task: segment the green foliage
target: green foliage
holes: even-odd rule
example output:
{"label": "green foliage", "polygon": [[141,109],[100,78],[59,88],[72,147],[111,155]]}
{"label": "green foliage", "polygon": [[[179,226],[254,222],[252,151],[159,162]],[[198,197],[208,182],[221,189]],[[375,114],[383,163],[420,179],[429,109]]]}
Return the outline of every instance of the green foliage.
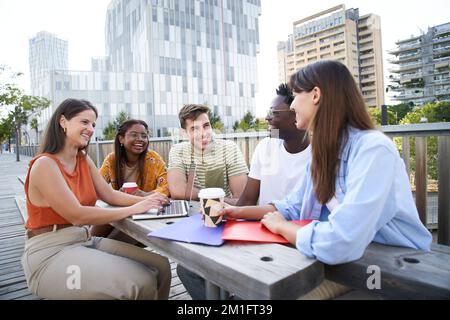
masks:
{"label": "green foliage", "polygon": [[255,127],[256,131],[263,131],[268,130],[268,124],[266,120],[256,119],[255,122]]}
{"label": "green foliage", "polygon": [[36,142],[38,145],[39,141],[38,124],[38,122],[37,118],[33,118],[30,123],[30,126],[32,130],[35,130],[36,138]]}
{"label": "green foliage", "polygon": [[403,103],[395,105],[389,106],[388,105],[388,110],[392,111],[395,114],[396,118],[396,122],[397,124],[410,112],[414,109],[414,103],[410,102],[411,103]]}
{"label": "green foliage", "polygon": [[[371,117],[373,122],[378,125],[381,125],[381,109],[377,107],[371,107],[369,108],[368,109],[369,114]],[[395,114],[391,111],[388,108],[387,112],[388,116],[388,125],[393,125],[397,124]]]}
{"label": "green foliage", "polygon": [[242,132],[251,131],[263,131],[268,129],[268,125],[266,121],[264,120],[259,119],[255,119],[255,116],[249,111],[247,111],[247,112],[241,120],[234,123],[233,128],[234,131]]}
{"label": "green foliage", "polygon": [[210,120],[211,125],[213,129],[219,131],[219,132],[223,132],[224,130],[224,125],[222,121],[220,116],[215,114],[216,113],[209,111],[208,112],[208,116]]}
{"label": "green foliage", "polygon": [[[8,110],[6,120],[16,133],[17,139],[17,145],[20,146],[21,126],[27,124],[29,116],[32,114],[39,114],[41,110],[45,109],[50,105],[50,101],[44,98],[24,94],[22,90],[16,86],[16,84],[9,82],[22,74],[18,73],[10,75],[6,75],[6,67],[2,66],[0,69],[0,106]],[[19,161],[19,156],[17,152],[17,161]],[[2,80],[6,77],[8,81]]]}
{"label": "green foliage", "polygon": [[119,112],[115,119],[111,122],[108,123],[103,130],[103,138],[106,140],[114,140],[117,132],[117,130],[122,123],[129,119],[129,115],[124,111],[120,111],[122,112]]}
{"label": "green foliage", "polygon": [[114,123],[117,128],[125,121],[130,119],[129,115],[124,111],[120,111],[114,121]]}
{"label": "green foliage", "polygon": [[248,124],[244,119],[240,119],[242,120],[240,121],[238,126],[238,130],[246,132],[247,131],[250,129],[250,124]]}
{"label": "green foliage", "polygon": [[[450,122],[450,102],[440,101],[442,102],[433,102],[427,104],[421,108],[417,107],[410,112],[401,120],[400,124],[407,124],[420,123],[424,118],[428,123],[441,122]],[[428,177],[434,180],[438,179],[437,178],[437,137],[427,137],[427,169]],[[410,138],[410,144],[411,156],[410,160],[411,166],[411,171],[415,171],[415,138]]]}
{"label": "green foliage", "polygon": [[236,131],[248,131],[250,130],[254,131],[267,130],[268,126],[268,125],[266,121],[262,121],[259,119],[255,119],[255,116],[249,111],[247,111],[247,112],[244,116],[239,122],[237,120],[233,126],[233,130]]}
{"label": "green foliage", "polygon": [[234,131],[237,131],[239,127],[239,121],[234,121],[236,122],[232,125],[234,126],[232,127]]}
{"label": "green foliage", "polygon": [[14,134],[14,128],[12,127],[12,123],[6,118],[0,120],[0,143],[4,143],[7,140],[11,138]]}
{"label": "green foliage", "polygon": [[420,123],[423,113],[422,109],[419,107],[415,107],[412,111],[405,115],[405,116],[400,122],[400,124],[405,124]]}

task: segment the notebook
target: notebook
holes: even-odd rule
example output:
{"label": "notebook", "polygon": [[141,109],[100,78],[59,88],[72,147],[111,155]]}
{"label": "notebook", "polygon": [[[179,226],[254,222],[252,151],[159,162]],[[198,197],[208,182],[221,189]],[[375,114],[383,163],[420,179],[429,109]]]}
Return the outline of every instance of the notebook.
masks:
{"label": "notebook", "polygon": [[195,214],[195,215],[182,219],[172,224],[152,232],[148,234],[149,237],[153,237],[190,243],[204,244],[214,246],[219,246],[223,244],[222,234],[224,229],[224,225],[213,228],[204,226],[204,223],[201,214]]}
{"label": "notebook", "polygon": [[[285,244],[289,242],[285,238],[280,235],[273,233],[268,229],[259,221],[248,221],[228,220],[225,225],[223,234],[221,239],[226,240],[247,241],[254,242],[277,243],[281,243]],[[313,220],[295,220],[290,222],[300,226],[304,226],[310,223]]]}
{"label": "notebook", "polygon": [[189,201],[183,200],[170,200],[169,205],[165,206],[160,210],[155,209],[151,209],[146,213],[134,215],[132,217],[133,220],[139,220],[154,219],[167,218],[184,217],[188,216],[190,206],[191,206],[192,195],[195,176],[196,174],[196,163],[191,163],[188,176],[187,182],[188,186],[185,193],[185,199],[189,199]]}

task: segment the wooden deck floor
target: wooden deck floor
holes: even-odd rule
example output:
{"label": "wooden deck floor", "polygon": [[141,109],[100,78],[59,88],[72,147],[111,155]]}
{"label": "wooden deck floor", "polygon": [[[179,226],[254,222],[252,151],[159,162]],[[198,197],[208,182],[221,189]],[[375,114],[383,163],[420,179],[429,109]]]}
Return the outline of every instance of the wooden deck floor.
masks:
{"label": "wooden deck floor", "polygon": [[[36,300],[41,298],[29,293],[20,261],[23,251],[25,239],[24,233],[25,231],[21,214],[15,200],[16,197],[24,197],[23,187],[17,178],[18,176],[25,175],[30,157],[21,157],[21,162],[17,163],[13,154],[1,154],[0,157],[0,300]],[[176,273],[176,262],[171,260],[172,282],[169,297],[170,300],[190,300],[191,298],[182,284]]]}

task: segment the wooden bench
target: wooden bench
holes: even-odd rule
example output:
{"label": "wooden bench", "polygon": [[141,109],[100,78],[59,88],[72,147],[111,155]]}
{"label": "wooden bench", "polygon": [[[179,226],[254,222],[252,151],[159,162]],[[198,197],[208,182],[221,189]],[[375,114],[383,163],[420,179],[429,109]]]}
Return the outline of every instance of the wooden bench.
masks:
{"label": "wooden bench", "polygon": [[[26,206],[26,200],[25,196],[16,195],[15,197],[15,201],[20,213],[24,223],[27,221],[28,217]],[[27,175],[21,175],[17,177],[18,179],[22,184],[23,185],[25,184],[26,176]]]}
{"label": "wooden bench", "polygon": [[[325,278],[353,288],[372,292],[385,298],[418,299],[450,299],[450,246],[432,244],[430,253],[423,252],[408,248],[388,246],[372,243],[366,250],[362,258],[356,261],[334,266],[325,265]],[[380,272],[380,289],[369,290],[367,284],[369,278],[377,267]]]}

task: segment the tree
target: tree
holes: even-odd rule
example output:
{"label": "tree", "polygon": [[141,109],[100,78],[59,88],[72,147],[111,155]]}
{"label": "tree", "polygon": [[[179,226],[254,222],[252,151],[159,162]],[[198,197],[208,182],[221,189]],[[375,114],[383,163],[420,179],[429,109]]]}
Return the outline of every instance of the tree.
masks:
{"label": "tree", "polygon": [[118,129],[123,122],[130,119],[128,114],[124,111],[120,111],[122,112],[119,112],[115,119],[111,122],[108,123],[103,130],[103,135],[104,139],[109,140],[114,140]]}
{"label": "tree", "polygon": [[232,129],[233,127],[233,131],[237,131],[239,127],[239,121],[235,121],[235,124],[234,122]]}
{"label": "tree", "polygon": [[236,129],[234,125],[233,128],[235,131],[239,129],[245,132],[254,127],[255,118],[250,111],[247,111],[243,118],[238,122],[238,125]]}
{"label": "tree", "polygon": [[30,126],[32,130],[35,130],[36,136],[36,144],[39,144],[39,139],[38,126],[38,122],[37,118],[33,118],[30,123]]}
{"label": "tree", "polygon": [[12,126],[10,122],[9,122],[7,118],[5,118],[0,120],[0,144],[3,144],[7,139],[8,141],[9,152],[10,150],[11,152],[11,139],[14,134],[14,131]]}
{"label": "tree", "polygon": [[[428,123],[441,122],[450,122],[450,102],[440,101],[442,102],[432,102],[427,104],[421,108],[420,107],[416,107],[403,118],[400,123],[405,124],[421,123],[425,118]],[[427,168],[428,176],[435,181],[437,178],[437,137],[427,137]],[[411,160],[410,158],[412,172],[414,171],[415,165],[415,138],[411,138],[410,140]]]}
{"label": "tree", "polygon": [[[368,109],[369,114],[371,117],[373,122],[378,125],[381,125],[381,109],[377,107],[371,107],[369,108]],[[394,113],[388,109],[387,111],[388,117],[388,125],[392,125],[397,124],[396,118]]]}
{"label": "tree", "polygon": [[[21,129],[22,125],[26,125],[28,121],[28,117],[33,113],[38,113],[42,110],[50,105],[50,101],[44,98],[24,94],[22,90],[12,83],[8,83],[0,82],[0,105],[9,109],[7,120],[10,122],[16,134],[16,161],[20,161],[19,150],[21,141]],[[22,74],[18,73],[12,76],[13,77],[19,76]],[[6,67],[2,67],[0,71],[4,71]]]}
{"label": "tree", "polygon": [[212,128],[221,132],[225,131],[224,130],[224,125],[222,121],[220,116],[215,114],[213,111],[212,113],[210,109],[208,112],[208,117],[209,117]]}
{"label": "tree", "polygon": [[388,111],[392,111],[395,114],[397,123],[398,123],[410,112],[414,109],[414,103],[412,102],[408,102],[410,103],[401,103],[396,105],[388,106]]}
{"label": "tree", "polygon": [[266,120],[257,118],[255,121],[254,126],[255,130],[258,131],[264,131],[268,129],[268,124]]}

